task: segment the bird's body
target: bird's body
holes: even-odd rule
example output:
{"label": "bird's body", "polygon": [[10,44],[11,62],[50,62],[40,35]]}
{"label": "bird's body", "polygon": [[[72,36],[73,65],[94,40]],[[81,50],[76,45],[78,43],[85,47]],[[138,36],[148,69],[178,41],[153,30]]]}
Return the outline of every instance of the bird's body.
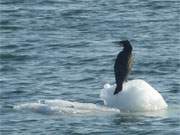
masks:
{"label": "bird's body", "polygon": [[116,84],[116,88],[114,92],[114,94],[116,94],[120,92],[122,90],[123,82],[127,80],[127,77],[130,71],[131,71],[132,63],[132,47],[129,42],[130,41],[125,40],[127,41],[124,41],[118,42],[123,45],[123,51],[119,53],[117,57],[114,65],[114,69]]}

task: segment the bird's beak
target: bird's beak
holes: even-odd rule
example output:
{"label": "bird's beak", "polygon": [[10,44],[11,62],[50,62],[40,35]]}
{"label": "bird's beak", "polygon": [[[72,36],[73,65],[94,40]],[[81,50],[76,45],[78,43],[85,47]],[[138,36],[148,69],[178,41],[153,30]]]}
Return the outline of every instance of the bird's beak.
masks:
{"label": "bird's beak", "polygon": [[120,41],[115,41],[112,43],[119,45],[117,46],[123,47],[123,43]]}

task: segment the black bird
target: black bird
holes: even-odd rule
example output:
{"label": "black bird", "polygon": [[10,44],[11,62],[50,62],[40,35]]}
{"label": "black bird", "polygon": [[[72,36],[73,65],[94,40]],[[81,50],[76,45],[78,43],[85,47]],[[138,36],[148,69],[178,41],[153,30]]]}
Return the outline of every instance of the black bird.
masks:
{"label": "black bird", "polygon": [[127,81],[127,77],[130,71],[131,71],[132,63],[132,47],[129,41],[128,40],[124,40],[124,41],[115,42],[117,43],[123,47],[123,50],[119,53],[117,57],[114,65],[114,69],[116,84],[116,88],[114,92],[114,95],[120,92],[121,90],[122,92],[123,82],[126,81]]}

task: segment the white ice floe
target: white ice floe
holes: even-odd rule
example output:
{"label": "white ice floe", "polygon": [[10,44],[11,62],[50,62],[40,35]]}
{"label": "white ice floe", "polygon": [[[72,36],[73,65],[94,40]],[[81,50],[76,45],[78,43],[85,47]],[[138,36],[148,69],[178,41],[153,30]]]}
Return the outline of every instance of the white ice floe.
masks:
{"label": "white ice floe", "polygon": [[23,103],[15,106],[15,109],[20,110],[29,110],[35,112],[46,114],[56,113],[73,114],[90,114],[113,113],[119,113],[120,111],[119,109],[115,109],[104,106],[97,105],[92,103],[84,103],[74,102],[58,99],[56,100],[42,100],[38,102],[30,103]]}

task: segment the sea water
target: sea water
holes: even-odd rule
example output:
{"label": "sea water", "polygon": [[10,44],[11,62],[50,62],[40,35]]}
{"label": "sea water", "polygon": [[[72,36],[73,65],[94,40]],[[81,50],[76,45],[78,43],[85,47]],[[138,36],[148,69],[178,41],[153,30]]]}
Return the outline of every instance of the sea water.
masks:
{"label": "sea water", "polygon": [[[80,134],[84,135],[96,134],[111,135],[122,134],[152,134],[150,135],[180,134],[180,64],[180,35],[179,24],[180,13],[179,15],[180,0],[174,0],[165,1],[157,0],[108,0],[23,0],[0,0],[0,105],[0,133],[3,135],[44,134],[63,135]],[[154,88],[161,94],[168,105],[168,109],[156,112],[124,112],[115,108],[110,108],[104,105],[102,100],[99,96],[100,92],[103,88],[104,84],[114,84],[114,79],[113,66],[116,56],[121,48],[111,42],[127,39],[132,43],[133,47],[134,64],[129,80],[140,79],[144,80]]]}

